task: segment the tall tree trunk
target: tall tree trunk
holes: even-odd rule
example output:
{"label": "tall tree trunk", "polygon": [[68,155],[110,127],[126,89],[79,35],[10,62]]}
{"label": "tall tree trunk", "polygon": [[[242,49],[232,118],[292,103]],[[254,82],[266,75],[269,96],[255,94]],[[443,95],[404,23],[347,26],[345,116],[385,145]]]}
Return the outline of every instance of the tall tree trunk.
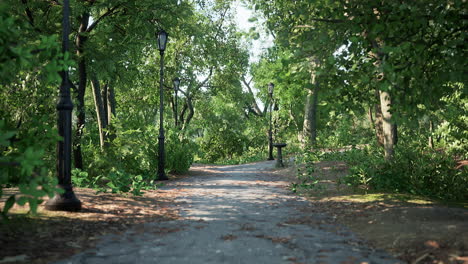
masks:
{"label": "tall tree trunk", "polygon": [[86,61],[84,55],[84,44],[86,43],[87,37],[84,33],[85,33],[88,27],[89,19],[89,13],[85,13],[80,17],[81,22],[76,40],[77,51],[78,61],[78,66],[79,82],[76,93],[77,101],[76,107],[77,119],[77,128],[75,132],[75,136],[73,142],[73,151],[74,161],[75,167],[82,170],[84,168],[81,147],[81,140],[86,121],[85,118],[85,106],[84,99],[87,82]]}
{"label": "tall tree trunk", "polygon": [[378,145],[383,146],[384,146],[384,142],[383,123],[383,119],[381,107],[380,105],[380,95],[378,90],[375,91],[375,96],[376,96],[379,102],[379,103],[375,104],[374,108],[375,110],[375,115],[374,126],[376,138]]}
{"label": "tall tree trunk", "polygon": [[100,93],[102,100],[103,119],[106,126],[109,124],[109,116],[108,111],[109,113],[108,104],[108,95],[107,97],[108,91],[108,82],[106,82],[100,91]]}
{"label": "tall tree trunk", "polygon": [[187,100],[185,100],[181,111],[179,115],[179,123],[182,127],[184,125],[185,121],[185,114],[188,108]]}
{"label": "tall tree trunk", "polygon": [[186,98],[188,99],[187,100],[188,112],[186,119],[184,121],[182,130],[186,131],[187,128],[190,122],[194,115],[194,110],[192,102],[192,98],[190,96]]}
{"label": "tall tree trunk", "polygon": [[[397,126],[393,123],[392,118],[392,114],[390,111],[392,105],[391,94],[387,91],[382,90],[378,90],[378,94],[375,95],[379,97],[381,114],[383,139],[384,153],[384,158],[388,161],[392,160],[394,155],[394,148],[397,142]],[[373,47],[378,52],[372,55],[376,58],[376,62],[374,64],[378,71],[377,80],[381,82],[385,80],[385,75],[382,69],[382,64],[385,63],[385,54],[383,53],[381,48],[384,42],[380,40],[374,40],[371,42]],[[376,116],[378,111],[376,107]]]}
{"label": "tall tree trunk", "polygon": [[107,141],[108,143],[112,142],[115,138],[115,127],[113,124],[112,120],[114,119],[115,115],[115,109],[116,105],[115,98],[114,86],[113,86],[107,82],[106,83],[104,87],[103,92],[104,111],[106,115],[107,129]]}
{"label": "tall tree trunk", "polygon": [[177,113],[175,105],[175,95],[170,97],[170,106],[172,111],[172,115],[174,119],[174,127],[177,128],[178,126],[178,122],[177,124],[178,117],[176,111]]}
{"label": "tall tree trunk", "polygon": [[91,81],[91,85],[93,92],[93,96],[95,104],[96,114],[99,132],[100,146],[102,152],[106,146],[107,138],[107,131],[106,133],[107,125],[107,117],[105,111],[106,106],[104,104],[101,91],[99,80],[98,81],[96,77],[93,77]]}
{"label": "tall tree trunk", "polygon": [[392,113],[390,112],[391,104],[391,99],[390,94],[386,91],[379,91],[380,95],[380,99],[382,112],[382,125],[384,137],[384,142],[385,160],[392,160],[394,155],[394,146],[396,145],[397,137],[396,135],[397,133],[396,125],[392,123]]}
{"label": "tall tree trunk", "polygon": [[317,115],[317,111],[318,93],[319,89],[317,84],[313,89],[314,90],[309,90],[307,95],[305,107],[305,112],[303,130],[303,137],[304,145],[309,145],[316,146],[317,125],[316,127]]}
{"label": "tall tree trunk", "polygon": [[107,123],[108,137],[107,137],[109,142],[111,142],[115,139],[116,135],[115,126],[114,126],[112,121],[113,119],[116,115],[116,108],[115,91],[113,85],[109,85],[109,83],[106,83],[105,88],[105,95],[106,101],[105,105],[107,118],[106,117]]}
{"label": "tall tree trunk", "polygon": [[313,89],[309,89],[306,100],[305,109],[304,121],[303,126],[303,141],[302,146],[306,148],[306,145],[316,146],[317,126],[317,116],[318,98],[318,94],[320,89],[318,79],[314,70],[315,66],[317,66],[317,60],[312,59],[313,72],[311,74],[311,82],[313,86]]}
{"label": "tall tree trunk", "polygon": [[428,143],[430,148],[434,148],[433,130],[433,122],[431,119],[429,122],[429,130],[430,134],[428,139]]}

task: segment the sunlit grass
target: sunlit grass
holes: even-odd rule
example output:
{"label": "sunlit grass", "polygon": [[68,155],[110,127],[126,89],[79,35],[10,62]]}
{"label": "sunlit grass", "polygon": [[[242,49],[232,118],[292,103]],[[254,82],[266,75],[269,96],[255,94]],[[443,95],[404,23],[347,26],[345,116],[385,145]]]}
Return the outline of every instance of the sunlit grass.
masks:
{"label": "sunlit grass", "polygon": [[379,201],[386,202],[404,202],[418,204],[432,204],[435,202],[423,197],[416,196],[404,194],[380,193],[370,193],[366,194],[355,194],[333,197],[340,200],[344,199],[349,200],[356,202],[381,202]]}
{"label": "sunlit grass", "polygon": [[344,194],[334,193],[334,195],[330,195],[325,193],[315,195],[309,193],[309,197],[315,200],[345,201],[357,203],[368,203],[379,202],[391,204],[400,203],[406,204],[421,205],[446,205],[451,207],[455,207],[468,208],[468,204],[466,201],[454,202],[449,203],[444,201],[435,200],[431,199],[421,196],[406,194],[390,193],[360,193]]}

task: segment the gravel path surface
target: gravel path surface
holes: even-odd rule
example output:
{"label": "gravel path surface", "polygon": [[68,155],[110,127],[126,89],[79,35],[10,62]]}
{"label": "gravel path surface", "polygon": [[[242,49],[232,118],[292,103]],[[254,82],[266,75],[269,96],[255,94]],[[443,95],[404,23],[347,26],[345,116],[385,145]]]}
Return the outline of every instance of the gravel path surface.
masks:
{"label": "gravel path surface", "polygon": [[384,252],[373,250],[344,228],[331,224],[327,216],[310,213],[307,209],[314,205],[301,198],[291,194],[285,187],[288,183],[284,181],[281,176],[273,173],[274,161],[232,166],[194,166],[190,177],[169,183],[163,189],[183,189],[186,194],[177,201],[180,207],[181,220],[167,222],[146,224],[128,231],[124,235],[104,237],[95,249],[86,251],[57,263],[168,263],[172,264],[183,263],[205,264],[210,263],[331,263],[402,263]]}

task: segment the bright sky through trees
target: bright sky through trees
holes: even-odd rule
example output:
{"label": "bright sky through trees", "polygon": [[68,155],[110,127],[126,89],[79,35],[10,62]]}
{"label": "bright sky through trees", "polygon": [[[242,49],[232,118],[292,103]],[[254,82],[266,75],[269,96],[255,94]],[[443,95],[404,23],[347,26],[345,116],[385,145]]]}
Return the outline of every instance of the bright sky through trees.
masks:
{"label": "bright sky through trees", "polygon": [[[249,19],[255,16],[254,12],[246,7],[245,5],[238,1],[235,5],[236,12],[235,13],[235,19],[238,26],[241,31],[248,32],[253,27],[258,27],[258,24],[261,24],[263,20],[261,17],[258,22],[250,22]],[[273,37],[270,35],[262,32],[259,39],[255,39],[249,40],[253,43],[251,44],[252,49],[250,50],[251,54],[250,61],[258,61],[261,54],[263,50],[273,45]]]}

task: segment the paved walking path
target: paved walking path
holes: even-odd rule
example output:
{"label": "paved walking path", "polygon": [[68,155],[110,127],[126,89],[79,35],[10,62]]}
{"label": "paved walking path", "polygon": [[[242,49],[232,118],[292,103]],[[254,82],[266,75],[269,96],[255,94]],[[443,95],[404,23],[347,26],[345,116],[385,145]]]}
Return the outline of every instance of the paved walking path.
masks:
{"label": "paved walking path", "polygon": [[169,183],[164,188],[171,189],[182,188],[186,190],[186,195],[179,199],[181,219],[175,221],[147,224],[128,231],[124,235],[104,237],[95,249],[83,252],[59,263],[114,263],[168,263],[172,264],[183,263],[205,264],[212,263],[251,263],[255,264],[266,263],[270,264],[281,263],[401,263],[384,252],[372,250],[348,231],[335,225],[329,223],[327,216],[311,213],[307,209],[314,205],[301,198],[291,194],[285,187],[286,183],[281,177],[272,173],[274,161],[234,166],[194,166],[191,177]]}

